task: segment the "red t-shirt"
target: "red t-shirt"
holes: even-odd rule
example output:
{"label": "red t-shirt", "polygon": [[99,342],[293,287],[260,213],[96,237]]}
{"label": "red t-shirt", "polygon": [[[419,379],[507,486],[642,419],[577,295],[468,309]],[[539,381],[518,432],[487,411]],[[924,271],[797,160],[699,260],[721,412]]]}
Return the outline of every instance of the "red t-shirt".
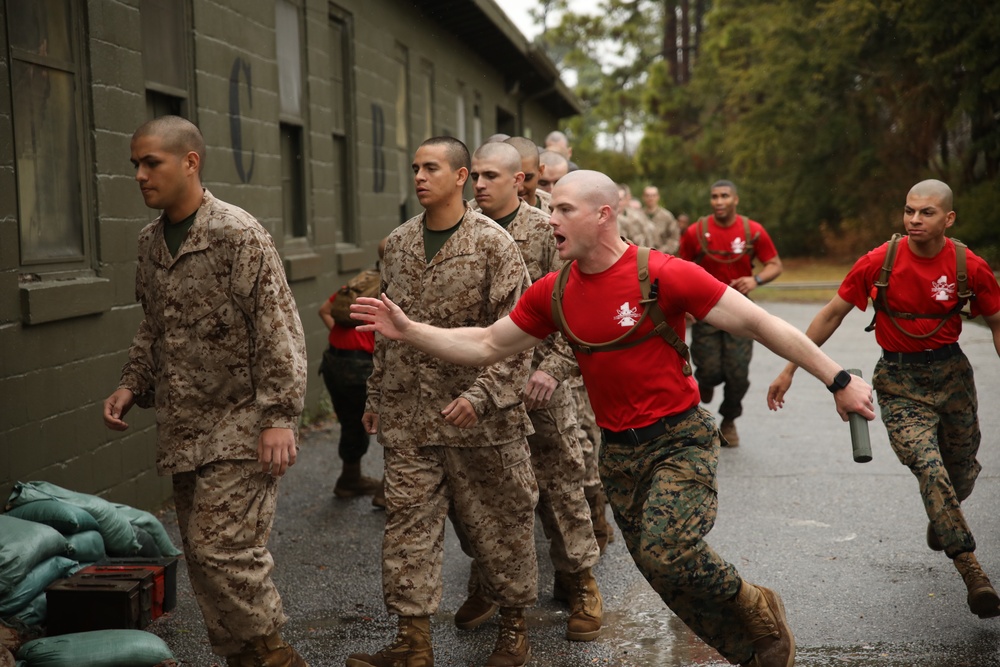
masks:
{"label": "red t-shirt", "polygon": [[[726,227],[719,225],[713,216],[708,216],[706,238],[710,250],[738,255],[743,253],[746,247],[744,220],[742,216],[736,215],[734,223]],[[710,254],[706,254],[698,261],[709,273],[727,285],[734,279],[753,275],[751,255],[745,253],[736,262],[726,263],[718,261]],[[779,255],[772,240],[759,222],[749,220],[751,238],[756,237],[753,247],[753,256],[765,263]],[[701,224],[696,221],[687,227],[682,235],[678,253],[681,258],[693,261],[703,252],[698,236],[701,232]],[[727,255],[724,259],[729,259],[733,255]]]}
{"label": "red t-shirt", "polygon": [[[329,332],[328,339],[330,346],[343,350],[358,350],[365,351],[371,354],[374,350],[374,332],[361,332],[356,328],[340,326],[335,323]],[[333,302],[339,293],[335,293],[329,298],[329,302]]]}
{"label": "red t-shirt", "polygon": [[[956,250],[953,242],[948,238],[944,248],[933,258],[919,257],[910,251],[907,241],[904,236],[899,242],[887,292],[889,307],[896,312],[920,314],[946,313],[957,304]],[[962,326],[961,317],[953,317],[933,336],[923,339],[913,338],[899,331],[882,311],[876,314],[876,340],[883,349],[896,352],[913,352],[938,348],[958,341]],[[875,296],[874,282],[878,279],[888,248],[888,242],[863,256],[855,264],[843,281],[838,291],[839,296],[863,311],[867,308],[869,298]],[[972,315],[993,315],[1000,309],[1000,289],[990,266],[969,250],[967,254],[968,285],[977,296],[971,302]],[[901,320],[897,318],[897,323],[908,332],[920,335],[932,331],[941,321],[936,319]]]}
{"label": "red t-shirt", "polygon": [[[647,426],[661,417],[680,413],[698,404],[699,396],[696,381],[682,374],[683,361],[679,354],[657,334],[638,345],[623,350],[575,354],[600,427],[616,431]],[[641,291],[637,274],[637,247],[631,246],[611,268],[597,274],[583,274],[574,261],[562,301],[565,319],[570,329],[579,340],[596,343],[608,342],[621,336],[641,315]],[[649,259],[650,280],[659,279],[659,304],[668,322],[683,340],[685,333],[684,313],[689,312],[699,319],[704,317],[719,300],[726,288],[697,265],[652,250]],[[525,332],[542,339],[557,330],[552,314],[552,294],[558,273],[550,273],[533,284],[521,298],[510,315],[513,322]],[[648,316],[634,336],[639,337],[654,327]]]}

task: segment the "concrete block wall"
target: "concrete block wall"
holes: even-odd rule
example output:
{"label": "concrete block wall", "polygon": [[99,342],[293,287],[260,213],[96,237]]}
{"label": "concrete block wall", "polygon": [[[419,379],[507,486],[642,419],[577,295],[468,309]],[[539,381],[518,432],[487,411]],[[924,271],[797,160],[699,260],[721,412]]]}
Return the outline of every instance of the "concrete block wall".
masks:
{"label": "concrete block wall", "polygon": [[[378,241],[399,223],[399,193],[406,193],[410,215],[418,213],[408,169],[400,171],[396,145],[397,43],[407,48],[410,86],[409,159],[425,133],[420,69],[429,63],[434,69],[434,134],[456,132],[456,96],[465,95],[467,142],[472,146],[473,107],[477,95],[482,101],[483,138],[494,132],[496,106],[518,113],[537,141],[560,123],[546,108],[522,108],[505,92],[503,76],[488,62],[440,30],[411,3],[400,0],[341,0],[333,10],[352,25],[352,83],[353,204],[359,232],[357,244],[338,243],[335,205],[330,72],[330,4],[325,0],[297,0],[302,14],[308,239],[285,240],[282,218],[278,83],[274,0],[184,0],[189,2],[193,63],[190,117],[201,127],[209,146],[202,180],[215,195],[253,213],[272,234],[284,258],[306,333],[310,360],[308,409],[317,410],[325,391],[316,373],[327,335],[316,313],[321,303],[357,270],[374,262]],[[84,149],[91,165],[84,188],[93,218],[83,221],[91,246],[91,265],[65,284],[41,273],[41,290],[26,291],[20,256],[10,68],[4,13],[0,13],[0,500],[5,499],[16,481],[43,480],[151,510],[170,496],[170,482],[155,472],[155,424],[151,410],[132,409],[127,432],[108,432],[101,420],[101,403],[115,388],[132,337],[143,314],[134,299],[135,237],[152,216],[140,198],[129,159],[130,134],[147,119],[138,0],[88,0],[80,5],[84,60]],[[230,96],[234,88],[239,102],[235,115]],[[26,298],[37,322],[25,316]]]}

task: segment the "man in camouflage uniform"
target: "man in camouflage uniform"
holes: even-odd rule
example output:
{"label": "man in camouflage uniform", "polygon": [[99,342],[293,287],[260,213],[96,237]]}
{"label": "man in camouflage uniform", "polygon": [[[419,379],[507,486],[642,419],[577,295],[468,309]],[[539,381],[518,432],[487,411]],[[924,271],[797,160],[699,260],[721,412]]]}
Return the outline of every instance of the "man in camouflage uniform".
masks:
{"label": "man in camouflage uniform", "polygon": [[[550,543],[550,554],[555,570],[556,598],[569,604],[571,612],[567,622],[567,639],[589,642],[599,635],[602,621],[602,600],[591,569],[600,557],[583,485],[585,469],[582,450],[576,435],[575,405],[567,380],[579,372],[568,346],[560,335],[553,334],[534,350],[530,376],[523,395],[535,433],[528,437],[532,464],[539,487],[538,514]],[[507,230],[517,244],[533,281],[561,267],[547,216],[518,197],[523,158],[513,146],[486,142],[473,156],[471,177],[477,202],[484,213]],[[463,629],[474,629],[492,616],[497,607],[488,591],[482,586],[477,564],[473,562],[468,597],[455,616],[456,625]]]}
{"label": "man in camouflage uniform", "polygon": [[639,246],[654,247],[657,240],[657,235],[654,230],[652,222],[640,211],[633,208],[631,204],[632,200],[630,187],[623,183],[617,186],[619,197],[618,217],[620,232],[625,238]]}
{"label": "man in camouflage uniform", "polygon": [[660,205],[660,195],[657,186],[649,185],[643,191],[642,197],[644,206],[643,212],[652,223],[657,236],[655,247],[662,252],[669,254],[677,254],[680,238],[680,231],[677,221],[672,213]]}
{"label": "man in camouflage uniform", "polygon": [[569,172],[569,161],[559,153],[551,150],[544,150],[539,153],[540,168],[538,182],[538,190],[546,193],[550,195],[555,184],[564,176]]}
{"label": "man in camouflage uniform", "polygon": [[[962,300],[956,243],[944,235],[956,220],[951,189],[942,181],[928,180],[916,184],[907,195],[902,223],[908,235],[899,239],[883,301],[876,295],[875,335],[883,353],[876,365],[873,380],[891,445],[901,463],[916,476],[929,521],[926,538],[931,550],[946,552],[967,585],[967,606],[980,618],[1000,617],[1000,598],[975,557],[976,542],[962,512],[961,503],[971,495],[981,467],[976,459],[981,437],[977,414],[978,403],[971,364],[959,347]],[[890,244],[883,244],[857,261],[835,296],[816,316],[805,333],[819,345],[828,340],[854,306],[865,311],[876,280],[880,280]],[[971,316],[982,315],[992,332],[995,348],[1000,356],[1000,288],[988,264],[966,250],[967,287],[972,291]],[[768,405],[773,410],[781,407],[796,367],[790,363],[769,387]],[[924,315],[912,319],[902,314]]]}
{"label": "man in camouflage uniform", "polygon": [[192,586],[203,614],[214,653],[225,656],[229,666],[301,667],[307,664],[278,634],[287,619],[271,576],[273,561],[266,547],[276,508],[278,478],[295,462],[297,430],[306,388],[306,353],[299,315],[278,254],[267,231],[247,212],[217,199],[201,186],[200,171],[206,145],[198,129],[187,120],[169,115],[146,123],[132,135],[131,158],[145,203],[163,214],[140,232],[135,294],[145,313],[123,369],[118,389],[104,403],[104,421],[110,429],[125,430],[124,417],[133,404],[155,408],[157,423],[157,466],[160,474],[172,474],[175,505]]}
{"label": "man in camouflage uniform", "polygon": [[[553,192],[554,212],[550,220],[562,260],[573,260],[562,299],[563,326],[557,325],[552,303],[557,274],[550,274],[531,285],[510,314],[487,328],[444,329],[411,320],[390,298],[360,300],[352,308],[365,327],[457,364],[486,364],[535,346],[557,329],[589,341],[611,341],[624,334],[638,343],[628,349],[580,351],[576,354],[604,435],[600,469],[622,534],[637,566],[659,595],[683,621],[730,662],[755,667],[791,667],[794,663],[794,642],[778,593],[743,580],[734,566],[715,553],[703,539],[714,524],[717,503],[716,472],[719,449],[718,429],[711,414],[699,406],[697,387],[678,348],[654,333],[651,319],[622,324],[617,314],[642,298],[637,277],[638,250],[621,240],[616,223],[617,193],[612,179],[595,171],[577,171],[562,179]],[[653,251],[649,258],[650,277],[667,286],[658,292],[657,303],[674,334],[682,334],[687,311],[747,336],[757,337],[776,353],[789,357],[826,382],[838,375],[839,366],[792,326],[770,315],[693,264]],[[843,420],[852,411],[874,419],[870,385],[855,377],[834,398]]]}
{"label": "man in camouflage uniform", "polygon": [[[433,664],[429,617],[437,610],[442,594],[441,570],[445,521],[449,511],[464,534],[484,582],[502,611],[497,645],[487,664],[507,667],[525,664],[530,656],[524,612],[537,598],[537,565],[534,546],[533,516],[538,494],[526,438],[532,431],[520,394],[528,379],[529,354],[522,354],[493,365],[475,369],[448,364],[394,341],[377,338],[364,422],[369,433],[377,433],[384,447],[386,522],[383,544],[383,588],[387,610],[400,618],[396,641],[374,654],[356,653],[347,658],[347,667],[426,667]],[[412,166],[417,197],[426,212],[403,224],[389,235],[382,269],[382,291],[441,327],[486,326],[508,313],[531,281],[514,240],[491,220],[473,211],[461,198],[471,162],[466,146],[450,136],[427,139],[417,150]]]}
{"label": "man in camouflage uniform", "polygon": [[520,171],[524,174],[524,179],[518,187],[518,196],[531,206],[539,210],[547,216],[551,211],[550,203],[551,198],[549,193],[539,189],[539,180],[543,173],[543,169],[540,164],[540,155],[537,145],[532,141],[524,137],[511,137],[503,142],[512,146],[518,151],[521,161]]}

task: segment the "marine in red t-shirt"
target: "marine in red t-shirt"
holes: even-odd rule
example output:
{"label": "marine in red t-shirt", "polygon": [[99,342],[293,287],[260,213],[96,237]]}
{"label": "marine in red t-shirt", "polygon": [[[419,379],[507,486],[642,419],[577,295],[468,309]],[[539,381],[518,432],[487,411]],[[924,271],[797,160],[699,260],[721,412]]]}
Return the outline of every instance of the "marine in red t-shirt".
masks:
{"label": "marine in red t-shirt", "polygon": [[[977,412],[978,403],[971,364],[957,343],[962,326],[960,313],[954,312],[959,300],[957,246],[944,233],[955,221],[952,190],[942,181],[928,180],[916,184],[907,195],[902,222],[908,235],[899,239],[887,286],[883,288],[889,313],[879,306],[875,319],[876,341],[884,349],[872,375],[889,441],[900,462],[907,466],[917,479],[928,520],[926,539],[931,550],[942,551],[953,561],[968,590],[967,601],[970,610],[982,619],[1000,616],[1000,598],[975,557],[976,542],[962,512],[961,503],[971,495],[981,467],[976,458],[981,438]],[[817,344],[825,343],[853,308],[866,309],[869,297],[876,298],[875,281],[879,278],[890,246],[886,243],[859,259],[845,278],[837,294],[816,316],[805,333]],[[964,251],[973,315],[981,315],[993,334],[994,346],[1000,356],[1000,289],[990,267],[969,250]],[[768,403],[772,410],[781,408],[796,367],[790,363],[768,388]],[[901,313],[920,315],[951,314],[937,331],[941,318],[902,318]]]}

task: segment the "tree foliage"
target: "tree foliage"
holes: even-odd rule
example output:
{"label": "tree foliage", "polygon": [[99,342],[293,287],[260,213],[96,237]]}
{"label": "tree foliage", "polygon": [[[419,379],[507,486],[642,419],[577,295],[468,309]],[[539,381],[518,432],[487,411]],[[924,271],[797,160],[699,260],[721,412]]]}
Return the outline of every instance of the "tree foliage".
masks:
{"label": "tree foliage", "polygon": [[707,207],[708,186],[717,178],[730,178],[740,186],[741,210],[766,223],[783,254],[859,254],[899,228],[901,204],[910,185],[927,177],[947,181],[956,192],[957,235],[987,255],[1000,251],[1000,234],[990,220],[988,206],[1000,183],[1000,54],[993,37],[1000,25],[1000,3],[925,0],[602,0],[596,16],[567,13],[542,37],[556,61],[578,72],[578,91],[587,111],[573,122],[574,138],[586,151],[598,146],[598,137],[642,129],[632,173],[619,164],[615,172],[575,151],[578,162],[605,170],[617,180],[658,183],[670,208],[696,215]]}

